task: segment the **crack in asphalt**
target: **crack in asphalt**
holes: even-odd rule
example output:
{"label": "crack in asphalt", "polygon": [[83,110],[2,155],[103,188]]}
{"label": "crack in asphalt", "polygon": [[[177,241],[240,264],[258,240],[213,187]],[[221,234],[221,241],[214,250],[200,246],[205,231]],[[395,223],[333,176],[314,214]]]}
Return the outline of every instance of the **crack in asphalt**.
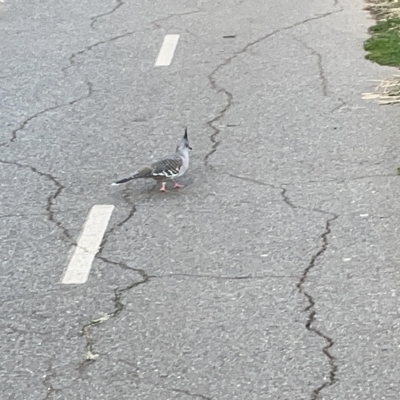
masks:
{"label": "crack in asphalt", "polygon": [[212,147],[209,153],[205,156],[203,161],[206,166],[212,169],[214,168],[209,163],[210,156],[215,153],[220,143],[218,137],[221,131],[219,128],[214,125],[217,121],[221,120],[233,103],[233,94],[222,86],[218,85],[215,76],[221,69],[229,64],[240,55],[246,53],[249,48],[281,32],[292,29],[303,24],[330,16],[339,12],[343,11],[343,7],[339,9],[328,12],[312,17],[310,17],[286,27],[280,28],[266,34],[246,44],[242,49],[237,51],[230,57],[226,59],[216,66],[207,77],[212,89],[217,93],[223,93],[227,99],[227,103],[218,113],[215,117],[205,123],[214,131],[209,137]]}
{"label": "crack in asphalt", "polygon": [[279,187],[275,185],[251,178],[232,174],[230,173],[225,173],[228,175],[235,178],[246,181],[254,183],[260,185],[269,187],[280,191],[280,193],[283,202],[293,209],[300,209],[330,215],[334,215],[330,212],[315,208],[309,208],[301,206],[295,205],[290,199],[287,193],[287,188],[280,186]]}
{"label": "crack in asphalt", "polygon": [[304,289],[304,285],[308,277],[309,272],[314,268],[317,260],[327,249],[329,244],[328,237],[331,232],[331,225],[339,216],[331,213],[332,217],[326,221],[325,230],[320,236],[322,240],[322,244],[320,248],[311,258],[310,262],[303,272],[296,286],[299,292],[306,297],[309,304],[304,311],[309,312],[308,318],[305,326],[307,330],[315,334],[325,340],[327,344],[323,347],[322,351],[328,359],[330,367],[329,376],[329,380],[325,382],[313,390],[310,400],[317,400],[321,391],[337,382],[336,374],[338,369],[336,362],[336,358],[328,351],[333,347],[334,343],[333,339],[312,325],[316,318],[315,303],[314,297]]}
{"label": "crack in asphalt", "polygon": [[105,314],[104,316],[93,320],[83,326],[81,330],[81,336],[85,338],[85,348],[86,352],[85,359],[80,364],[78,368],[81,373],[85,368],[85,367],[93,363],[100,355],[94,351],[94,341],[91,337],[91,332],[94,327],[99,325],[111,318],[116,318],[126,305],[121,302],[121,299],[124,293],[140,285],[147,283],[153,276],[148,275],[143,269],[130,267],[123,262],[118,262],[110,260],[98,254],[95,257],[106,263],[118,266],[122,268],[137,272],[141,276],[142,280],[134,282],[122,288],[118,288],[114,289],[114,296],[113,300],[114,306],[114,310]]}
{"label": "crack in asphalt", "polygon": [[[31,116],[30,116],[23,121],[18,128],[14,129],[11,133],[11,138],[8,142],[15,142],[18,136],[18,133],[23,130],[30,121],[50,111],[52,111],[62,107],[69,106],[73,105],[78,102],[84,100],[88,98],[92,95],[93,91],[93,86],[91,82],[86,82],[88,89],[88,93],[85,95],[71,101],[50,107],[40,111]],[[0,147],[6,145],[6,141],[0,145]]]}
{"label": "crack in asphalt", "polygon": [[124,4],[126,4],[121,0],[116,0],[116,5],[109,11],[105,13],[100,14],[93,17],[91,17],[92,23],[91,21],[90,27],[93,28],[95,23],[96,23],[97,19],[111,14],[113,13]]}
{"label": "crack in asphalt", "polygon": [[44,400],[48,400],[54,394],[61,391],[59,390],[61,389],[55,389],[52,385],[50,381],[50,380],[56,376],[54,370],[53,372],[52,363],[50,362],[49,366],[45,372],[45,374],[43,377],[42,383],[46,388],[47,392],[45,397]]}
{"label": "crack in asphalt", "polygon": [[[304,288],[304,284],[306,281],[309,273],[315,266],[317,260],[327,249],[329,244],[328,237],[331,232],[331,223],[337,219],[339,215],[319,209],[302,207],[295,204],[291,201],[285,187],[281,187],[280,192],[283,202],[293,209],[301,209],[321,213],[332,217],[326,220],[325,231],[319,236],[322,240],[322,244],[318,251],[313,255],[308,265],[303,272],[296,286],[299,292],[307,298],[309,304],[304,311],[309,312],[308,318],[305,326],[307,330],[317,335],[325,340],[327,344],[323,347],[322,351],[328,359],[330,367],[329,376],[329,381],[325,382],[314,390],[313,391],[310,400],[318,400],[320,392],[327,387],[332,385],[337,382],[336,374],[338,369],[336,363],[336,359],[329,351],[334,344],[333,339],[312,325],[316,318],[315,304],[316,304],[314,299]],[[264,182],[249,178],[237,176],[232,174],[227,174],[233,177],[276,189],[278,189],[278,187]]]}
{"label": "crack in asphalt", "polygon": [[287,193],[288,193],[286,188],[282,186],[281,190],[281,194],[283,202],[285,203],[290,207],[294,209],[300,209],[308,211],[310,211],[327,215],[336,215],[331,212],[326,211],[321,209],[304,207],[303,206],[299,206],[293,203],[290,199]]}
{"label": "crack in asphalt", "polygon": [[209,159],[211,155],[215,153],[220,143],[220,142],[217,138],[221,131],[221,130],[213,124],[223,118],[228,109],[232,106],[233,100],[233,95],[226,89],[221,86],[218,86],[214,77],[218,70],[229,63],[233,58],[217,66],[207,77],[211,85],[212,89],[218,93],[223,93],[226,97],[227,103],[225,107],[220,110],[217,116],[210,120],[206,123],[213,132],[209,138],[212,144],[211,150],[204,158],[204,162],[205,166],[213,168],[209,163]]}
{"label": "crack in asphalt", "polygon": [[61,229],[65,237],[69,239],[72,243],[76,243],[75,242],[68,230],[62,225],[61,221],[58,221],[55,217],[55,212],[52,208],[57,198],[62,192],[66,187],[59,182],[56,177],[49,173],[45,173],[40,171],[36,168],[30,165],[23,164],[13,161],[0,160],[0,163],[4,164],[13,165],[22,168],[28,169],[36,174],[49,180],[54,184],[56,188],[55,192],[50,194],[47,198],[46,210],[47,214],[48,220],[54,224],[60,229]]}
{"label": "crack in asphalt", "polygon": [[323,96],[326,97],[328,96],[328,83],[323,66],[322,61],[322,55],[310,46],[305,42],[299,38],[295,36],[293,36],[294,39],[303,45],[306,49],[310,51],[311,54],[317,57],[317,63],[319,74],[318,73],[321,83],[321,87]]}
{"label": "crack in asphalt", "polygon": [[92,44],[88,46],[83,49],[76,52],[71,55],[68,60],[70,64],[69,66],[65,67],[62,68],[62,72],[69,68],[75,65],[75,58],[80,55],[82,55],[87,52],[100,45],[109,43],[125,37],[140,32],[136,30],[134,31],[129,31],[123,34],[118,35]]}
{"label": "crack in asphalt", "polygon": [[172,14],[171,14],[165,17],[160,18],[151,22],[151,24],[152,24],[158,28],[161,28],[161,25],[158,23],[166,21],[174,17],[184,16],[189,15],[195,14],[204,11],[200,9],[198,9],[196,10],[182,13]]}
{"label": "crack in asphalt", "polygon": [[123,198],[126,203],[131,206],[131,208],[127,216],[107,231],[104,236],[99,248],[98,255],[102,255],[101,254],[111,234],[117,229],[123,225],[131,219],[134,215],[137,210],[135,203],[129,201],[129,196],[128,189],[123,190]]}
{"label": "crack in asphalt", "polygon": [[334,112],[339,110],[347,105],[347,101],[346,103],[342,98],[338,97],[338,99],[340,102],[340,104],[332,109],[330,112],[333,113],[334,113]]}
{"label": "crack in asphalt", "polygon": [[287,194],[287,189],[283,187],[281,189],[281,194],[280,192],[283,202],[285,203],[290,207],[294,209],[298,208],[300,206],[297,206],[290,200],[288,195]]}

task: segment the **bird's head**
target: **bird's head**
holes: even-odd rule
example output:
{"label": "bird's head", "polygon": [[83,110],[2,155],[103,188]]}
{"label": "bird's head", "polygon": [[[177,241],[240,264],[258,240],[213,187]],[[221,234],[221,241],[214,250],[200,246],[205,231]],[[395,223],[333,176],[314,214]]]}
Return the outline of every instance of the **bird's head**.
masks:
{"label": "bird's head", "polygon": [[188,151],[192,150],[191,146],[190,148],[187,132],[187,126],[185,129],[185,133],[183,137],[178,145],[176,149],[176,152],[181,152],[187,149]]}

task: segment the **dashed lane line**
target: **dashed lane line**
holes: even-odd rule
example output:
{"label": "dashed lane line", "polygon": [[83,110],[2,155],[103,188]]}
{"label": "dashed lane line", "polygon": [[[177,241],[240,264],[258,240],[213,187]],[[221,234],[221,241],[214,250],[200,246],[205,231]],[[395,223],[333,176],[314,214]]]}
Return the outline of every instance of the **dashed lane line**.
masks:
{"label": "dashed lane line", "polygon": [[168,66],[171,64],[174,54],[180,35],[178,34],[170,34],[165,36],[159,53],[155,63],[154,66]]}
{"label": "dashed lane line", "polygon": [[114,209],[114,205],[95,205],[91,209],[84,225],[73,255],[70,261],[66,271],[62,279],[61,283],[66,284],[82,284],[87,281],[94,258],[99,249],[110,218]]}

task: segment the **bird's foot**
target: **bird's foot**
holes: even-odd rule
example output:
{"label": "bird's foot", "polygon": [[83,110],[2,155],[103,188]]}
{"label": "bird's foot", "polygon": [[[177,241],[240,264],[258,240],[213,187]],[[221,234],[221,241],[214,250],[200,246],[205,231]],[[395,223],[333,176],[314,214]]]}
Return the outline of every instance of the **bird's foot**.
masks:
{"label": "bird's foot", "polygon": [[166,187],[166,182],[163,182],[161,188],[160,187],[160,192],[168,192],[168,190],[166,190],[165,185]]}
{"label": "bird's foot", "polygon": [[182,188],[186,186],[181,184],[180,184],[176,182],[174,182],[174,188]]}

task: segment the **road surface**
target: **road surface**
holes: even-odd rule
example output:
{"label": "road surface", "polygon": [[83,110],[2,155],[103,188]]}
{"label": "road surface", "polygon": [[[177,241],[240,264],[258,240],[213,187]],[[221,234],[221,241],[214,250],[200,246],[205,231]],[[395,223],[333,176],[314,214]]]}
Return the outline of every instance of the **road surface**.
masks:
{"label": "road surface", "polygon": [[[378,81],[397,71],[365,61],[363,47],[371,21],[361,1],[228,0],[224,2],[190,1],[137,2],[121,0],[51,2],[4,0],[0,5],[2,31],[0,67],[1,101],[0,159],[1,199],[1,277],[0,384],[4,400],[103,399],[179,400],[326,399],[348,400],[399,399],[400,387],[399,247],[398,240],[399,214],[399,109],[362,100],[362,93],[371,91]],[[161,194],[151,181],[135,181],[119,187],[109,186],[154,159],[172,151],[187,125],[192,148],[190,169],[181,180],[187,187]]]}

